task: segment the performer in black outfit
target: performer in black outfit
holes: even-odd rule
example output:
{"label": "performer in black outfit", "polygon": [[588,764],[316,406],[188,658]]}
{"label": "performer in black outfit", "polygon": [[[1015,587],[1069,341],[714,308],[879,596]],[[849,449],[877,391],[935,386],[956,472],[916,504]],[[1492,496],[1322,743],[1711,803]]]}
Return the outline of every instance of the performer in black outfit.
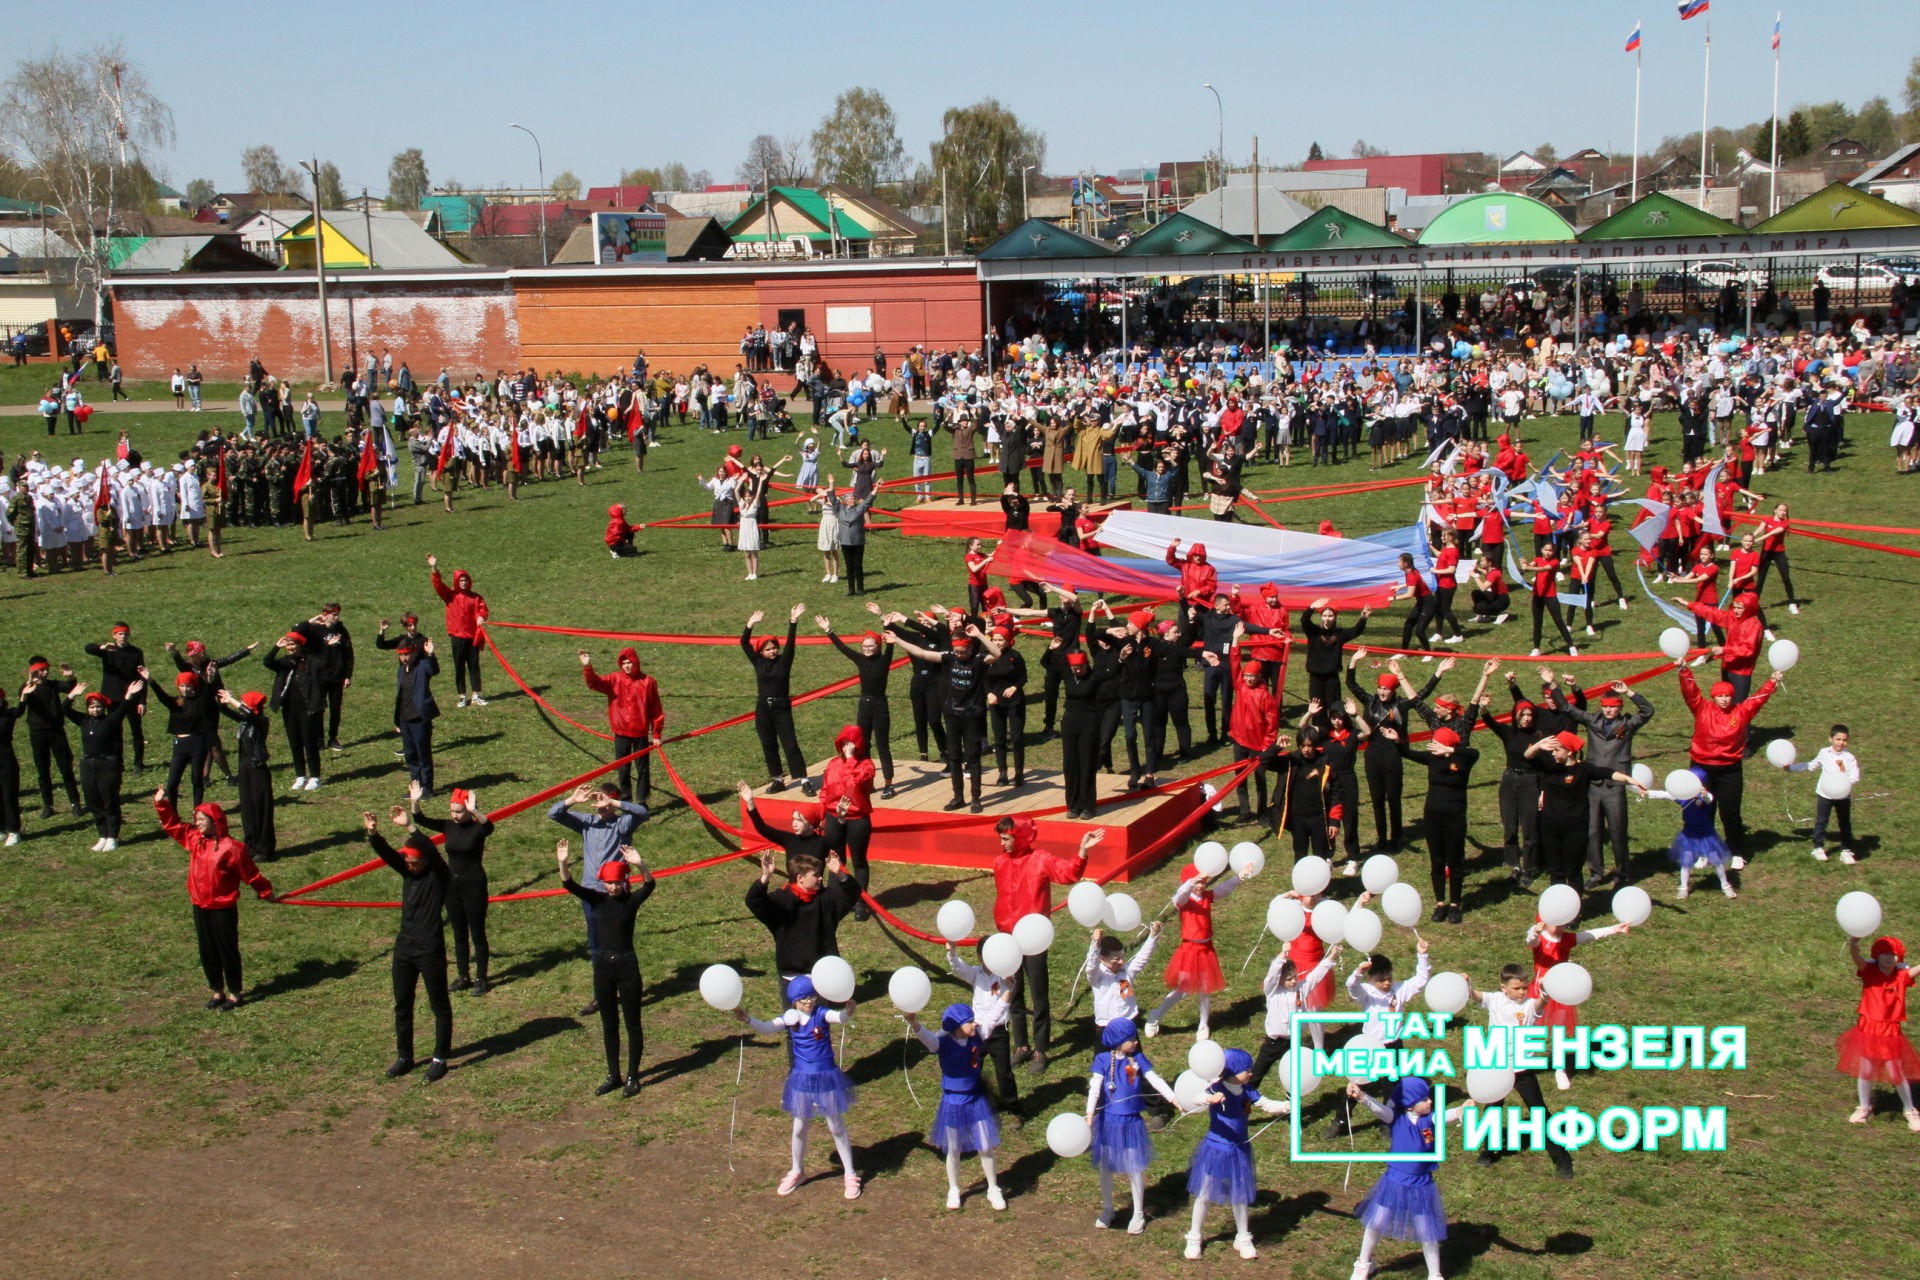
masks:
{"label": "performer in black outfit", "polygon": [[769,792],[782,791],[788,784],[780,766],[783,747],[793,777],[799,779],[803,793],[812,797],[818,789],[807,775],[807,768],[797,740],[791,705],[791,671],[796,651],[797,622],[806,608],[798,603],[791,609],[785,646],[771,636],[755,642],[752,629],[766,616],[758,609],[748,618],[739,642],[756,674],[755,723],[769,775]]}
{"label": "performer in black outfit", "polygon": [[228,689],[220,688],[216,696],[222,713],[240,724],[236,739],[235,754],[239,762],[238,781],[241,814],[246,846],[255,862],[273,861],[277,856],[277,836],[274,817],[274,795],[269,760],[270,721],[267,712],[267,695],[249,690],[236,699]]}
{"label": "performer in black outfit", "polygon": [[[637,1070],[644,1046],[640,1004],[644,990],[632,943],[636,913],[654,890],[656,880],[633,845],[622,845],[619,858],[606,860],[598,875],[606,890],[592,892],[575,882],[568,871],[569,842],[563,838],[557,845],[556,860],[563,886],[593,913],[598,944],[593,956],[593,987],[602,1025],[608,1076],[594,1091],[598,1097],[620,1089],[626,1098],[637,1096],[641,1087]],[[626,1068],[622,1090],[620,1038],[623,1020],[627,1038]],[[641,879],[637,887],[629,883],[632,870],[637,869]]]}
{"label": "performer in black outfit", "polygon": [[[912,656],[939,661],[942,674],[942,709],[946,723],[947,757],[954,797],[942,808],[951,812],[970,805],[972,813],[982,812],[980,788],[987,713],[987,665],[1001,655],[1002,645],[984,636],[978,627],[968,622],[963,633],[952,640],[951,648],[943,652],[911,644],[889,629],[884,637]],[[971,782],[971,801],[966,789]]]}
{"label": "performer in black outfit", "polygon": [[[152,695],[168,709],[168,731],[172,740],[172,753],[165,790],[170,804],[177,804],[182,773],[190,775],[194,807],[198,807],[204,797],[208,743],[217,722],[217,708],[195,672],[185,671],[175,674],[177,694],[169,694],[164,688],[152,687]],[[146,668],[142,667],[139,674],[143,680],[152,680]]]}
{"label": "performer in black outfit", "polygon": [[1042,659],[1042,666],[1060,669],[1062,677],[1063,711],[1061,729],[1066,818],[1092,820],[1097,810],[1098,742],[1101,712],[1098,700],[1101,688],[1113,678],[1111,672],[1094,670],[1084,651],[1066,649],[1067,642],[1056,635]]}
{"label": "performer in black outfit", "polygon": [[[222,659],[211,659],[204,643],[190,639],[182,653],[170,640],[163,647],[173,660],[177,671],[183,672],[192,671],[200,677],[207,695],[217,703],[225,702],[220,696],[225,690],[224,669],[247,658],[258,645],[257,641]],[[218,765],[227,780],[232,781],[235,775],[221,743],[217,719],[209,735],[209,765]]]}
{"label": "performer in black outfit", "polygon": [[789,886],[777,890],[768,887],[775,867],[772,847],[761,854],[758,877],[748,888],[744,899],[749,912],[767,928],[774,938],[776,969],[783,988],[786,980],[809,973],[820,956],[837,955],[837,926],[861,902],[858,882],[846,872],[838,855],[830,852],[808,806],[795,806],[790,819],[791,830],[782,832],[766,823],[754,806],[751,787],[740,784],[741,801],[756,832],[784,852]]}
{"label": "performer in black outfit", "polygon": [[0,836],[4,836],[3,847],[11,847],[19,843],[23,819],[21,805],[19,764],[13,741],[15,727],[27,710],[21,702],[9,702],[5,690],[0,687]]}
{"label": "performer in black outfit", "polygon": [[[931,732],[935,752],[944,760],[946,753],[946,736],[940,706],[942,661],[932,661],[910,656],[909,698],[919,758],[923,761],[929,760],[928,739]],[[949,630],[923,614],[920,621],[896,613],[882,616],[882,621],[897,633],[915,637],[924,647],[944,653],[948,643]]]}
{"label": "performer in black outfit", "polygon": [[[1428,769],[1428,785],[1422,812],[1428,848],[1435,906],[1433,920],[1461,924],[1460,900],[1463,888],[1467,823],[1466,795],[1472,769],[1479,756],[1478,750],[1464,743],[1452,729],[1435,729],[1422,758]],[[1414,758],[1402,728],[1383,727],[1378,731],[1403,757]]]}
{"label": "performer in black outfit", "polygon": [[339,737],[339,727],[345,690],[350,687],[355,665],[352,637],[341,620],[341,605],[335,601],[324,604],[320,613],[297,625],[295,629],[308,636],[308,651],[317,667],[317,676],[326,705],[325,746],[335,752],[343,750]]}
{"label": "performer in black outfit", "polygon": [[1541,853],[1552,883],[1582,887],[1581,872],[1587,850],[1586,823],[1590,785],[1610,781],[1639,789],[1631,775],[1588,763],[1581,757],[1587,744],[1571,730],[1539,738],[1526,749],[1525,755],[1533,761],[1539,781],[1539,837]]}
{"label": "performer in black outfit", "polygon": [[1024,658],[1016,648],[1014,632],[1010,628],[996,627],[991,634],[1002,646],[1000,652],[989,661],[986,670],[988,712],[991,720],[997,768],[996,786],[1009,786],[1007,768],[1009,749],[1013,760],[1012,787],[1025,786],[1024,763],[1027,670]]}
{"label": "performer in black outfit", "polygon": [[292,790],[316,790],[321,779],[319,775],[324,695],[307,652],[306,637],[298,632],[287,632],[276,644],[274,651],[263,659],[263,666],[276,674],[269,707],[280,712],[296,775]]}
{"label": "performer in black outfit", "polygon": [[[1361,688],[1353,672],[1366,651],[1357,648],[1348,665],[1346,678],[1349,689],[1360,706],[1360,714],[1373,732],[1367,741],[1364,762],[1376,834],[1375,852],[1397,852],[1403,839],[1402,800],[1403,776],[1400,750],[1394,741],[1380,734],[1383,728],[1392,728],[1402,735],[1408,731],[1408,715],[1397,691],[1403,682],[1395,659],[1390,660],[1391,671],[1379,674],[1376,692],[1370,694]],[[1425,697],[1439,681],[1438,670],[1416,697]],[[1438,665],[1443,669],[1452,662],[1451,657]]]}
{"label": "performer in black outfit", "polygon": [[439,712],[430,681],[440,672],[433,641],[426,638],[418,650],[405,643],[397,647],[396,689],[392,720],[401,738],[403,758],[412,785],[420,788],[423,794],[431,795],[434,787],[433,728]]}
{"label": "performer in black outfit", "polygon": [[[495,825],[480,813],[475,792],[457,787],[451,791],[449,817],[443,820],[426,816],[419,806],[427,791],[415,780],[409,785],[410,808],[394,812],[409,817],[414,826],[443,835],[443,850],[450,872],[446,913],[453,931],[455,964],[458,976],[449,990],[472,990],[474,997],[487,995],[490,952],[486,930],[489,901],[489,881],[483,861],[486,842]],[[470,949],[473,968],[469,968]]]}
{"label": "performer in black outfit", "polygon": [[[67,703],[63,713],[78,726],[81,744],[80,779],[88,808],[92,813],[99,838],[92,847],[93,852],[112,852],[116,847],[122,824],[120,795],[123,772],[123,727],[135,704],[125,699],[117,701],[100,692],[85,692],[85,685],[76,683],[68,698],[84,693],[85,713]],[[137,675],[134,681],[122,689],[123,694],[138,696],[145,684]]]}
{"label": "performer in black outfit", "polygon": [[1168,725],[1172,726],[1179,749],[1179,760],[1187,760],[1193,755],[1186,665],[1201,660],[1204,651],[1195,645],[1197,621],[1202,611],[1196,606],[1187,606],[1179,620],[1159,623],[1160,641],[1155,652],[1153,679],[1153,712],[1147,736],[1149,751],[1147,770],[1150,782],[1167,762],[1166,744]]}
{"label": "performer in black outfit", "polygon": [[1372,609],[1362,609],[1359,622],[1345,628],[1338,624],[1338,614],[1324,597],[1311,603],[1301,619],[1307,641],[1306,660],[1309,699],[1318,699],[1325,710],[1339,705],[1341,700],[1340,679],[1343,648],[1366,631]]}
{"label": "performer in black outfit", "polygon": [[[102,661],[102,675],[97,691],[110,698],[110,706],[127,699],[127,687],[139,680],[139,672],[144,663],[144,652],[131,643],[129,625],[123,621],[116,623],[112,629],[112,640],[107,644],[88,644],[84,651]],[[143,722],[146,701],[144,690],[132,700],[135,708],[133,730],[134,764],[136,772],[144,772],[146,740]]]}
{"label": "performer in black outfit", "polygon": [[[1069,651],[1080,646],[1084,620],[1077,594],[1063,587],[1048,584],[1046,589],[1058,595],[1059,603],[1048,610],[1047,617],[1053,636],[1062,640]],[[1045,717],[1042,735],[1044,741],[1056,732],[1058,702],[1064,673],[1064,667],[1043,663],[1045,674],[1043,689],[1045,704]]]}
{"label": "performer in black outfit", "polygon": [[[815,620],[837,649],[854,664],[859,680],[860,693],[855,722],[865,735],[867,744],[879,762],[882,781],[882,798],[894,799],[893,766],[890,745],[890,707],[888,699],[888,684],[894,656],[890,646],[876,633],[864,632],[857,650],[845,643],[834,631],[829,619],[817,614]],[[882,615],[877,603],[869,602],[868,609],[886,623],[902,615]]]}
{"label": "performer in black outfit", "polygon": [[51,677],[48,659],[35,654],[29,660],[26,681],[20,692],[20,701],[24,709],[33,760],[39,780],[42,803],[41,819],[48,820],[54,817],[52,768],[58,766],[71,808],[77,815],[85,812],[74,777],[72,752],[65,730],[64,701],[76,683],[72,666],[62,662],[59,679]]}
{"label": "performer in black outfit", "polygon": [[[413,1070],[413,1019],[416,985],[423,985],[435,1020],[435,1049],[425,1076],[430,1083],[446,1075],[451,1048],[453,1018],[447,983],[445,944],[442,920],[450,876],[448,867],[430,840],[419,832],[410,833],[400,853],[378,832],[376,815],[363,811],[362,824],[373,853],[401,876],[403,882],[400,927],[394,943],[391,964],[397,1057],[385,1074],[394,1079]],[[407,825],[403,813],[396,825]]]}
{"label": "performer in black outfit", "polygon": [[[1020,493],[1016,485],[1006,485],[1000,500],[1005,520],[1004,530],[1026,532],[1030,527],[1030,504],[1028,499]],[[1010,584],[1024,608],[1043,609],[1046,603],[1045,591],[1039,583],[1025,579],[1013,579]]]}
{"label": "performer in black outfit", "polygon": [[1310,725],[1302,729],[1296,743],[1283,733],[1258,756],[1261,769],[1281,774],[1274,787],[1274,809],[1265,816],[1270,834],[1291,830],[1296,861],[1309,853],[1330,859],[1329,808],[1337,802],[1332,770],[1322,750],[1322,739],[1317,729]]}
{"label": "performer in black outfit", "polygon": [[1505,859],[1510,880],[1523,892],[1530,892],[1538,867],[1539,775],[1529,751],[1538,737],[1534,703],[1523,699],[1515,703],[1509,724],[1503,724],[1489,711],[1490,695],[1481,696],[1479,709],[1483,724],[1504,743],[1505,762],[1498,793]]}

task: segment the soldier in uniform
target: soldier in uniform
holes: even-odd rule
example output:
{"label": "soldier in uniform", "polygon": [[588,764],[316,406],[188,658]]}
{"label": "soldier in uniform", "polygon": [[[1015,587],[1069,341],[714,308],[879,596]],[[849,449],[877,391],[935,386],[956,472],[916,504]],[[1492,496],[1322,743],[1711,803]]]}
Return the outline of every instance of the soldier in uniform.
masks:
{"label": "soldier in uniform", "polygon": [[267,498],[270,502],[272,520],[275,527],[285,527],[293,522],[294,516],[291,482],[294,471],[293,464],[288,460],[286,447],[282,445],[269,451],[262,468],[263,480]]}
{"label": "soldier in uniform", "polygon": [[343,441],[336,441],[332,448],[328,476],[333,524],[342,526],[349,525],[355,506],[356,488],[355,475],[358,451]]}
{"label": "soldier in uniform", "polygon": [[27,490],[25,477],[13,489],[6,508],[6,516],[14,532],[17,564],[21,578],[34,578],[34,564],[36,553],[36,512],[34,500]]}

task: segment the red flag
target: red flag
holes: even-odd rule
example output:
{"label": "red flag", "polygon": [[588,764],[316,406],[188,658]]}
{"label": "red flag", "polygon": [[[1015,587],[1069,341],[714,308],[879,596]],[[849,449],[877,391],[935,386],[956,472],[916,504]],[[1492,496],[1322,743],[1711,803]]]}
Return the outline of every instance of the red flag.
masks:
{"label": "red flag", "polygon": [[632,401],[627,417],[627,437],[630,442],[643,430],[645,424],[641,398],[636,394]]}
{"label": "red flag", "polygon": [[96,517],[110,505],[111,493],[109,464],[103,461],[100,471],[98,490],[96,495],[95,510]]}
{"label": "red flag", "polygon": [[584,404],[577,419],[573,433],[574,439],[585,439],[588,434],[589,425],[591,418],[591,409]]}
{"label": "red flag", "polygon": [[222,501],[226,498],[228,483],[225,455],[227,451],[224,445],[217,454],[215,485],[216,491]]}
{"label": "red flag", "polygon": [[356,473],[356,481],[359,488],[364,489],[370,476],[378,466],[379,460],[374,445],[373,433],[369,430],[362,433],[362,445]]}
{"label": "red flag", "polygon": [[509,432],[510,442],[510,469],[517,473],[523,471],[521,448],[519,437],[520,431],[516,424]]}
{"label": "red flag", "polygon": [[446,427],[446,439],[440,451],[435,476],[436,483],[453,459],[456,444],[457,432],[454,424],[450,421]]}
{"label": "red flag", "polygon": [[299,499],[303,491],[310,487],[312,478],[312,438],[308,437],[304,447],[303,453],[294,478],[292,491],[295,501]]}

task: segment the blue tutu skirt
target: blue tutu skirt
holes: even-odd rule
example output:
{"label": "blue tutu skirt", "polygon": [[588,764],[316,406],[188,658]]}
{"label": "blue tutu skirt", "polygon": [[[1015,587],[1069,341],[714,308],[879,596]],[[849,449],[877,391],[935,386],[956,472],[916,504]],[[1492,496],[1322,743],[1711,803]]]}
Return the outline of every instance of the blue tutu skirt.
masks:
{"label": "blue tutu skirt", "polygon": [[1716,833],[1703,836],[1696,836],[1683,833],[1676,836],[1669,850],[1669,858],[1678,866],[1690,866],[1703,856],[1711,866],[1718,867],[1726,865],[1731,856],[1731,851],[1722,838]]}
{"label": "blue tutu skirt", "polygon": [[785,1085],[782,1104],[783,1109],[796,1118],[808,1120],[818,1117],[844,1115],[856,1101],[856,1088],[844,1071],[837,1068],[827,1072],[808,1073],[790,1072]]}
{"label": "blue tutu skirt", "polygon": [[1390,1176],[1382,1176],[1356,1207],[1355,1216],[1362,1226],[1391,1239],[1422,1243],[1438,1242],[1447,1238],[1447,1222],[1437,1186],[1431,1179],[1404,1180]]}
{"label": "blue tutu skirt", "polygon": [[1154,1148],[1143,1117],[1139,1114],[1115,1115],[1103,1111],[1097,1116],[1092,1133],[1091,1160],[1096,1170],[1125,1175],[1143,1171],[1153,1162]]}
{"label": "blue tutu skirt", "polygon": [[1188,1182],[1189,1194],[1204,1198],[1211,1203],[1228,1205],[1253,1203],[1257,1191],[1251,1149],[1217,1140],[1210,1134],[1196,1147],[1190,1168]]}
{"label": "blue tutu skirt", "polygon": [[1000,1140],[999,1127],[990,1102],[985,1094],[963,1094],[943,1093],[934,1122],[929,1132],[929,1142],[944,1153],[953,1148],[963,1153],[990,1151],[998,1147]]}

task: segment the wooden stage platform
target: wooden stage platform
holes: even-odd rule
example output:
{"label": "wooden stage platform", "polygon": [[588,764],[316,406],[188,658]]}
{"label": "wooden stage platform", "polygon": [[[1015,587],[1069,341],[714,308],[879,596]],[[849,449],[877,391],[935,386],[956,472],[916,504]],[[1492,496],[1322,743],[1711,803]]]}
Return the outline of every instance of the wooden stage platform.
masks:
{"label": "wooden stage platform", "polygon": [[[1002,816],[1032,815],[1038,825],[1038,847],[1050,852],[1071,856],[1087,830],[1103,826],[1107,834],[1090,855],[1087,874],[1100,877],[1161,838],[1206,803],[1200,782],[1123,798],[1125,776],[1101,773],[1098,784],[1099,806],[1095,821],[1068,820],[1064,815],[1064,785],[1059,771],[1029,768],[1022,788],[992,786],[997,773],[990,763],[983,771],[982,813],[942,808],[952,799],[952,787],[939,762],[895,760],[895,799],[883,801],[875,790],[870,860],[955,868],[990,868],[1000,849],[994,826]],[[818,803],[791,785],[775,795],[757,787],[754,793],[758,810],[769,825],[785,828],[794,805]],[[824,774],[825,761],[813,765],[810,776],[817,782]],[[1141,873],[1151,870],[1161,858],[1131,869]],[[1166,855],[1185,846],[1175,841]]]}
{"label": "wooden stage platform", "polygon": [[[921,536],[998,538],[1005,530],[1005,517],[1000,507],[998,491],[987,493],[984,484],[980,505],[962,506],[957,498],[942,498],[916,504],[900,510],[896,528],[903,534]],[[1030,495],[1029,531],[1038,536],[1053,537],[1057,532],[1059,515],[1043,509],[1047,500]],[[1083,510],[1091,516],[1132,508],[1128,500],[1083,503]],[[890,491],[904,496],[911,491],[903,488]]]}

